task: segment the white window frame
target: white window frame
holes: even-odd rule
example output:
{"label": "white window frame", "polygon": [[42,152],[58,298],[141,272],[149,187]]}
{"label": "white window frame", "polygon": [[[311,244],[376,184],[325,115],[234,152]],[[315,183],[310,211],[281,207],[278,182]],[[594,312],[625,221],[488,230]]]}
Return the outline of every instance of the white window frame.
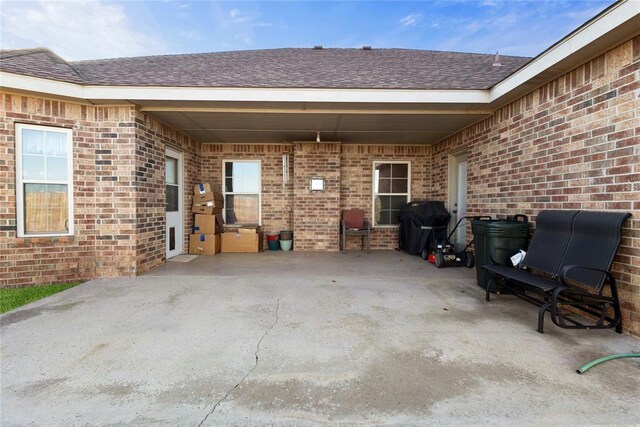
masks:
{"label": "white window frame", "polygon": [[375,219],[375,200],[376,196],[396,196],[403,195],[406,193],[376,193],[375,178],[375,174],[376,166],[382,164],[406,164],[408,168],[407,173],[407,204],[411,201],[411,160],[377,160],[373,162],[371,179],[372,185],[371,214],[371,219],[372,227],[377,228],[398,228],[400,224],[376,224]]}
{"label": "white window frame", "polygon": [[[226,192],[226,162],[239,163],[258,163],[259,168],[258,183],[258,191],[259,217],[259,221],[258,225],[262,226],[262,187],[261,183],[262,171],[262,161],[259,159],[223,159],[222,164],[222,186],[224,202],[226,204],[226,195],[244,195],[242,194],[250,195],[255,195],[255,192]],[[223,217],[226,225],[226,206],[223,209]],[[246,224],[237,223],[233,226],[241,226]]]}
{"label": "white window frame", "polygon": [[[59,127],[16,123],[15,128],[16,154],[16,199],[17,233],[17,237],[41,237],[74,236],[74,225],[73,208],[74,204],[73,195],[73,133],[72,129]],[[67,180],[47,180],[23,179],[23,166],[22,162],[23,152],[23,146],[22,142],[24,130],[28,130],[49,131],[67,134]],[[65,233],[54,232],[50,233],[32,233],[26,234],[24,228],[25,224],[24,211],[24,184],[58,184],[67,185],[68,197],[68,231]]]}

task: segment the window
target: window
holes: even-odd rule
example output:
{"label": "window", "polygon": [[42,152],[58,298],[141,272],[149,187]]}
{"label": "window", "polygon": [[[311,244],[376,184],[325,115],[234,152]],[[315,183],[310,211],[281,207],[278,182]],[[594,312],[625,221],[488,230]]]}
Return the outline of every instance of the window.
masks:
{"label": "window", "polygon": [[249,224],[261,224],[261,165],[260,161],[233,161],[223,161],[224,178],[225,214],[225,222],[228,224],[244,225]]}
{"label": "window", "polygon": [[409,183],[410,173],[410,162],[374,162],[373,179],[373,226],[393,226],[399,224],[398,215],[401,208],[410,201],[410,187]]}
{"label": "window", "polygon": [[55,235],[73,235],[72,140],[72,131],[68,129],[22,124],[16,124],[16,169],[17,221],[19,237]]}
{"label": "window", "polygon": [[180,189],[178,173],[178,159],[167,156],[165,161],[166,163],[166,212],[179,212],[179,193]]}

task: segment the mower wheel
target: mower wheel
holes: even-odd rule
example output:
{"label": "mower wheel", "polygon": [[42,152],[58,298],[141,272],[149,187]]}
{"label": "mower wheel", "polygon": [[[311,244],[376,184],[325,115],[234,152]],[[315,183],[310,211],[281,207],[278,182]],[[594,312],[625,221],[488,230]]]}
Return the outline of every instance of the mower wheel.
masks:
{"label": "mower wheel", "polygon": [[473,254],[469,252],[470,253],[466,253],[466,261],[465,266],[468,268],[473,268],[475,263],[474,255]]}
{"label": "mower wheel", "polygon": [[435,255],[435,263],[434,263],[437,268],[440,268],[444,266],[444,257],[441,251],[438,251]]}
{"label": "mower wheel", "polygon": [[427,260],[428,259],[429,251],[427,249],[423,249],[421,253],[421,256],[423,260]]}

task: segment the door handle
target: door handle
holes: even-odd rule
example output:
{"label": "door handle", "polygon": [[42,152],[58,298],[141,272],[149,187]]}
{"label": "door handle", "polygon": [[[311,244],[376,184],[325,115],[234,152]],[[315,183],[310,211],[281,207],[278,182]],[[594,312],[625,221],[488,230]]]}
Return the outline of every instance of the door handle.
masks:
{"label": "door handle", "polygon": [[455,214],[456,214],[459,212],[456,210],[451,211]]}

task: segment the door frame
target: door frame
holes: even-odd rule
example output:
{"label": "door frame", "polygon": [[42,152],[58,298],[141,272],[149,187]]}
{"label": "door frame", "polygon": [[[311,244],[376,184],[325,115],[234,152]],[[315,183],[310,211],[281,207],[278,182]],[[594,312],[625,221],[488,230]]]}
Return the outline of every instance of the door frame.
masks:
{"label": "door frame", "polygon": [[178,199],[178,212],[180,217],[179,232],[176,237],[176,248],[172,254],[169,248],[169,228],[166,207],[165,208],[165,228],[164,232],[165,236],[165,255],[167,259],[182,254],[184,251],[184,170],[183,153],[167,146],[165,149],[165,196],[166,194],[166,158],[171,157],[178,160],[178,166],[176,170],[178,177],[177,181],[179,186]]}
{"label": "door frame", "polygon": [[[455,202],[456,204],[458,198],[459,176],[459,167],[460,163],[467,162],[467,185],[468,183],[468,153],[466,149],[463,149],[448,153],[448,178],[447,201],[447,207],[452,215],[451,218],[449,231],[451,231],[459,219],[457,214],[452,213],[456,207]],[[456,235],[451,237],[455,241]],[[467,226],[463,224],[466,231]]]}

